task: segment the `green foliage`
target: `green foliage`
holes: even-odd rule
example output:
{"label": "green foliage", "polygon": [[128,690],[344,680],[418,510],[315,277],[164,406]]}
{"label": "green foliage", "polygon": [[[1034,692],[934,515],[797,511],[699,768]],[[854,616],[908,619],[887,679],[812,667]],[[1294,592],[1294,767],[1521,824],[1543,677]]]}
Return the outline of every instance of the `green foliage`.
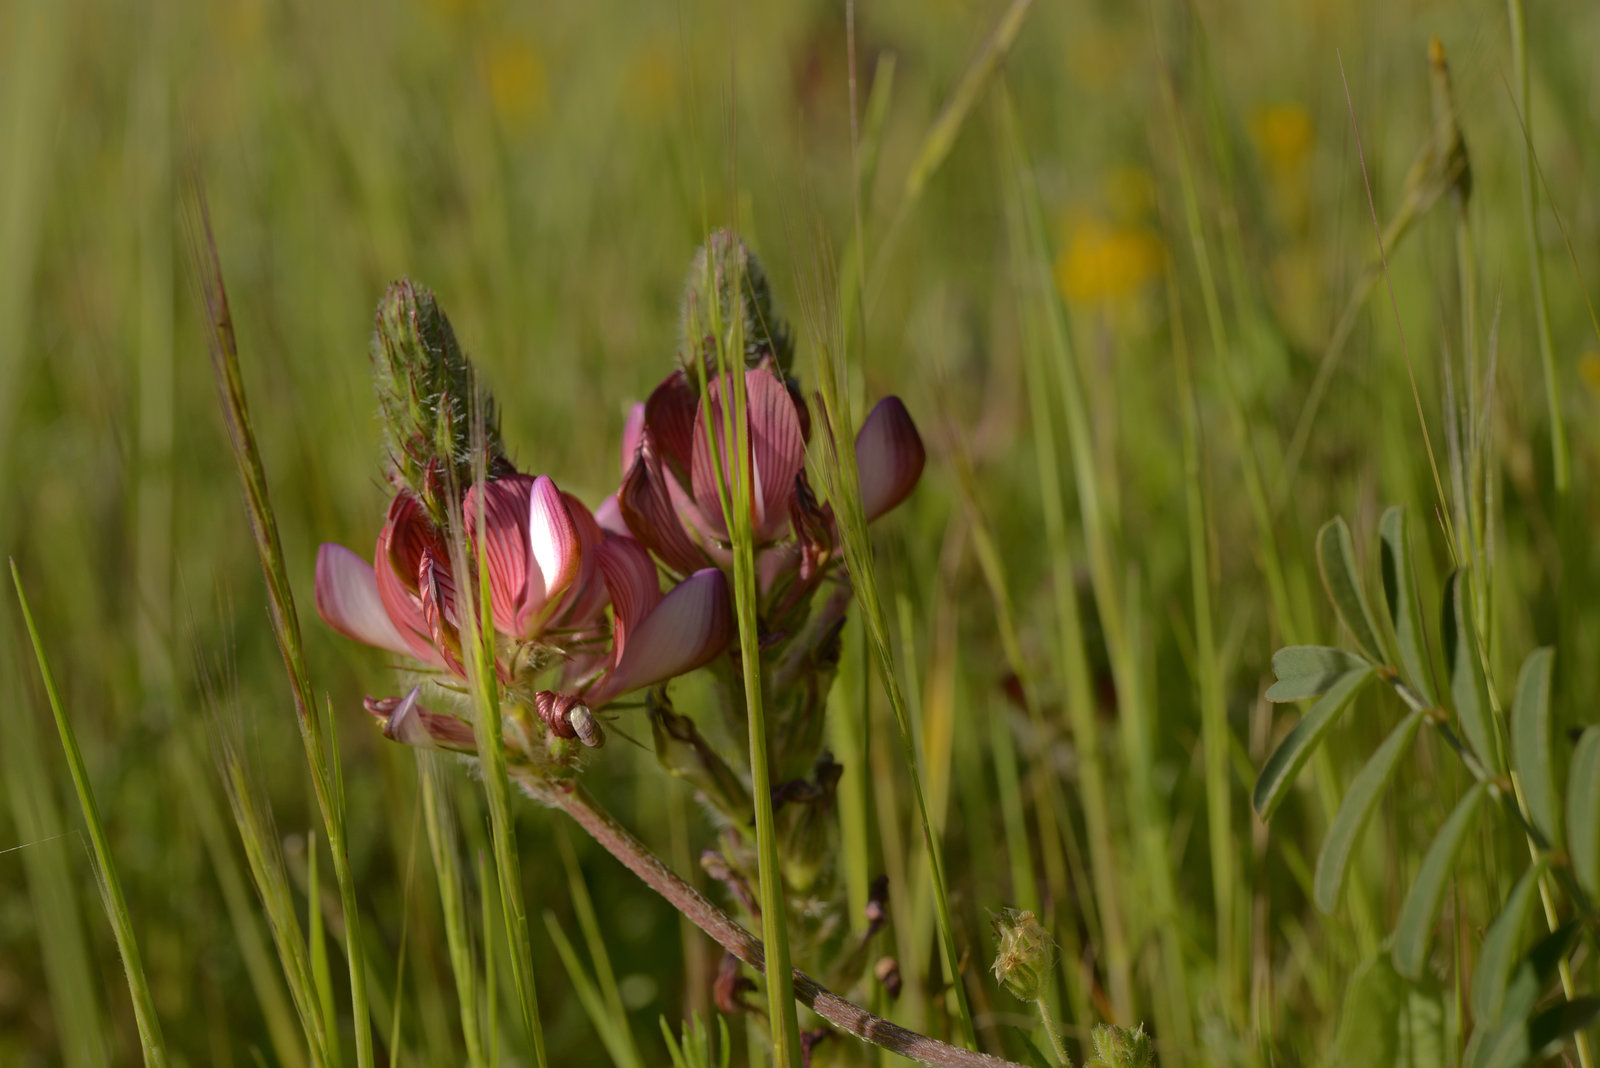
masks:
{"label": "green foliage", "polygon": [[1449,1051],[1444,993],[1437,981],[1429,977],[1419,981],[1406,979],[1394,968],[1389,954],[1383,953],[1363,963],[1351,978],[1345,991],[1343,1011],[1329,1063],[1340,1068],[1444,1068],[1452,1062]]}

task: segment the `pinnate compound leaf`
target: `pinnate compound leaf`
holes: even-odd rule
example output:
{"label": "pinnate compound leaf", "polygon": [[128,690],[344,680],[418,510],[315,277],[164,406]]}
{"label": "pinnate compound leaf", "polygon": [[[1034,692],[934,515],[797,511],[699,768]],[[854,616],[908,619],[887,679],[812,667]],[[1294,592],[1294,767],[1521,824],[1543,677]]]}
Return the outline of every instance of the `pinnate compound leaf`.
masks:
{"label": "pinnate compound leaf", "polygon": [[1266,692],[1266,700],[1274,702],[1294,701],[1323,695],[1342,675],[1367,666],[1367,661],[1357,655],[1335,647],[1317,646],[1289,646],[1278,650],[1273,656],[1272,665],[1277,680]]}
{"label": "pinnate compound leaf", "polygon": [[1467,742],[1482,764],[1494,774],[1504,770],[1498,755],[1485,682],[1472,621],[1471,598],[1467,573],[1458,569],[1451,577],[1445,597],[1443,630],[1451,693],[1458,722]]}
{"label": "pinnate compound leaf", "polygon": [[1550,738],[1552,722],[1550,696],[1554,651],[1547,647],[1534,651],[1525,661],[1519,675],[1510,720],[1511,761],[1532,821],[1552,847],[1557,843],[1559,834],[1557,793]]}
{"label": "pinnate compound leaf", "polygon": [[1353,780],[1325,839],[1317,861],[1314,884],[1316,904],[1326,913],[1331,913],[1337,904],[1355,848],[1401,758],[1414,738],[1423,718],[1421,710],[1408,715],[1392,732]]}
{"label": "pinnate compound leaf", "polygon": [[1568,849],[1574,873],[1581,887],[1592,897],[1600,898],[1600,726],[1591,726],[1583,732],[1575,751],[1568,775],[1566,815]]}
{"label": "pinnate compound leaf", "polygon": [[1464,795],[1427,850],[1416,878],[1402,904],[1393,939],[1393,956],[1396,969],[1403,977],[1415,978],[1423,974],[1429,944],[1438,918],[1453,863],[1487,789],[1486,784],[1478,782]]}
{"label": "pinnate compound leaf", "polygon": [[1496,1020],[1501,1014],[1507,989],[1517,962],[1516,957],[1528,916],[1537,897],[1538,881],[1545,867],[1540,863],[1530,867],[1516,883],[1500,913],[1490,926],[1483,939],[1472,979],[1471,1002],[1474,1017],[1483,1024]]}
{"label": "pinnate compound leaf", "polygon": [[1437,704],[1418,594],[1410,559],[1407,517],[1403,507],[1395,506],[1386,510],[1380,522],[1380,562],[1386,604],[1394,629],[1402,664],[1408,681],[1429,704]]}
{"label": "pinnate compound leaf", "polygon": [[1362,963],[1346,987],[1343,1010],[1330,1064],[1341,1066],[1380,1066],[1384,1068],[1445,1068],[1449,1063],[1445,1034],[1445,1008],[1440,986],[1430,979],[1415,983],[1398,975],[1387,953]]}
{"label": "pinnate compound leaf", "polygon": [[1360,668],[1347,672],[1336,681],[1291,731],[1268,758],[1257,780],[1253,800],[1255,811],[1264,819],[1269,819],[1306,761],[1346,707],[1374,676],[1374,670],[1364,663]]}
{"label": "pinnate compound leaf", "polygon": [[1317,558],[1326,591],[1337,613],[1361,650],[1370,660],[1381,661],[1385,659],[1363,588],[1354,550],[1350,529],[1342,517],[1336,517],[1322,526],[1317,538]]}

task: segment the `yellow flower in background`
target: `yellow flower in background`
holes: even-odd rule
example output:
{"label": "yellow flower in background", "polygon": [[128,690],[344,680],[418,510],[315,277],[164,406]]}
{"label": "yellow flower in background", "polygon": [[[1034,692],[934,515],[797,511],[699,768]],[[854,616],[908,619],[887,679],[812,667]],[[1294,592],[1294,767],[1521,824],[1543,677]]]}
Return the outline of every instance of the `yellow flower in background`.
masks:
{"label": "yellow flower in background", "polygon": [[1166,250],[1159,237],[1149,227],[1136,223],[1114,224],[1096,216],[1081,216],[1068,223],[1066,245],[1054,264],[1055,281],[1067,301],[1078,304],[1110,303],[1137,294],[1162,271],[1166,262]]}
{"label": "yellow flower in background", "polygon": [[1577,362],[1578,373],[1581,380],[1595,401],[1600,402],[1600,352],[1588,351],[1580,356]]}
{"label": "yellow flower in background", "polygon": [[1273,171],[1286,175],[1299,171],[1306,162],[1314,145],[1314,130],[1310,115],[1302,106],[1292,103],[1284,103],[1257,110],[1250,123],[1251,135],[1260,154]]}
{"label": "yellow flower in background", "polygon": [[671,38],[663,36],[648,41],[638,49],[623,73],[622,99],[627,110],[637,118],[657,119],[670,112],[678,84],[678,67],[676,47]]}
{"label": "yellow flower in background", "polygon": [[548,101],[547,73],[543,60],[531,44],[521,39],[507,38],[490,42],[486,48],[485,70],[491,102],[497,114],[505,119],[516,121],[525,120],[543,112]]}

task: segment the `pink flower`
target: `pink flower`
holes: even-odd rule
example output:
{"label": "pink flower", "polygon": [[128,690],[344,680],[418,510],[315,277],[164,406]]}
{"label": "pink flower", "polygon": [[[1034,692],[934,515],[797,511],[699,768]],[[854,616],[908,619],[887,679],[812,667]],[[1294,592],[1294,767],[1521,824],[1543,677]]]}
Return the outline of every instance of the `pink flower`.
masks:
{"label": "pink flower", "polygon": [[900,398],[891,395],[881,400],[868,415],[856,437],[855,446],[859,493],[865,519],[870,522],[891,510],[907,497],[920,479],[926,457],[924,446],[915,425]]}

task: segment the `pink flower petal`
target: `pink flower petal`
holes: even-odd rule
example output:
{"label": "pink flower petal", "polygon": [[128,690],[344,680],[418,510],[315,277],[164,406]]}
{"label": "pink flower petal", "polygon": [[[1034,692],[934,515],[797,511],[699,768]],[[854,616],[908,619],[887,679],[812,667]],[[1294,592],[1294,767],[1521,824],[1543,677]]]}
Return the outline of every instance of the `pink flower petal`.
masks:
{"label": "pink flower petal", "polygon": [[630,538],[608,538],[600,546],[598,552],[599,563],[613,606],[613,664],[622,653],[632,632],[661,601],[659,580],[654,563],[642,545]]}
{"label": "pink flower petal", "polygon": [[581,558],[578,575],[564,595],[555,617],[567,628],[580,627],[594,619],[608,601],[609,594],[599,570],[598,550],[606,535],[596,518],[579,499],[570,494],[562,494],[577,535]]}
{"label": "pink flower petal", "polygon": [[[745,388],[750,454],[753,460],[752,525],[757,542],[767,542],[782,534],[789,521],[788,501],[794,489],[794,480],[804,465],[805,447],[799,417],[787,387],[768,369],[745,371]],[[728,477],[729,449],[725,443],[724,398],[729,383],[725,377],[715,382],[695,420],[691,475],[695,499],[708,524],[708,533],[717,538],[727,537],[727,527],[722,516],[710,445],[706,432],[708,423],[718,440],[724,477]]]}
{"label": "pink flower petal", "polygon": [[476,747],[472,726],[453,716],[432,713],[419,704],[420,689],[418,685],[403,698],[366,699],[367,710],[383,721],[383,734],[392,740],[419,748],[474,751]]}
{"label": "pink flower petal", "polygon": [[704,565],[705,557],[686,533],[674,506],[669,487],[676,484],[675,476],[666,470],[656,451],[653,434],[647,428],[637,458],[618,491],[618,506],[628,531],[651,550],[671,569],[686,574]]}
{"label": "pink flower petal", "polygon": [[926,459],[924,446],[913,420],[898,397],[890,396],[880,401],[869,414],[858,433],[855,445],[861,503],[866,521],[871,521],[891,510],[908,496],[920,478]]}
{"label": "pink flower petal", "polygon": [[646,402],[644,423],[663,462],[678,476],[687,477],[690,468],[695,430],[695,420],[700,398],[697,389],[680,368],[663,380]]}
{"label": "pink flower petal", "polygon": [[464,522],[475,551],[478,547],[478,507],[481,498],[483,511],[483,552],[490,579],[492,612],[495,628],[504,634],[515,630],[528,597],[529,579],[528,528],[529,503],[534,480],[527,475],[513,474],[468,489],[463,505]]}
{"label": "pink flower petal", "polygon": [[661,682],[704,665],[717,656],[734,636],[734,623],[726,576],[718,569],[702,569],[680,583],[662,599],[629,636],[615,668],[585,695],[586,703],[593,709],[624,693]]}
{"label": "pink flower petal", "polygon": [[646,414],[646,405],[640,401],[631,407],[625,423],[621,447],[621,473],[625,475],[636,457],[645,424]]}
{"label": "pink flower petal", "polygon": [[533,483],[530,496],[527,526],[528,557],[530,565],[527,594],[516,620],[516,636],[527,638],[537,634],[548,619],[558,600],[578,576],[582,564],[579,533],[560,491],[549,477],[541,475]]}
{"label": "pink flower petal", "polygon": [[594,513],[594,518],[604,533],[620,536],[633,536],[620,509],[617,494],[611,494],[604,499]]}
{"label": "pink flower petal", "polygon": [[417,501],[402,495],[391,504],[388,520],[377,541],[374,566],[376,584],[381,602],[411,654],[424,663],[434,667],[444,668],[444,660],[432,643],[416,583],[422,547],[427,540],[424,534],[429,525]]}
{"label": "pink flower petal", "polygon": [[412,650],[387,612],[379,592],[374,569],[356,553],[336,543],[324,543],[319,549],[315,568],[314,597],[319,616],[334,630],[357,641],[409,656]]}

